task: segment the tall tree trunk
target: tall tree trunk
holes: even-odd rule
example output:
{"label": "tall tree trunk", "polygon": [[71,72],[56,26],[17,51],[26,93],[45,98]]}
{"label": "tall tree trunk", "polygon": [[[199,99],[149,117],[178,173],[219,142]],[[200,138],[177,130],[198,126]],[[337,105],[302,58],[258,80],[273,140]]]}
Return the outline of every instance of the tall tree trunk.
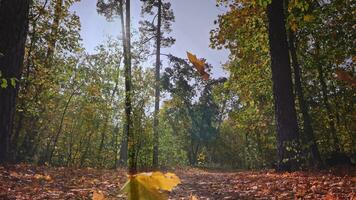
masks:
{"label": "tall tree trunk", "polygon": [[294,34],[290,29],[289,34],[289,44],[292,61],[293,70],[294,70],[295,87],[298,98],[300,108],[302,115],[303,121],[304,133],[306,137],[306,141],[308,144],[308,148],[310,149],[311,155],[312,156],[310,160],[313,165],[317,167],[321,167],[322,163],[322,162],[314,134],[313,128],[311,123],[311,118],[309,114],[309,108],[308,104],[304,98],[303,90],[301,80],[301,71],[297,56],[296,49],[295,36]]}
{"label": "tall tree trunk", "polygon": [[318,43],[318,41],[316,41],[316,55],[317,60],[318,76],[321,87],[323,102],[325,108],[327,112],[329,126],[332,139],[333,143],[332,142],[333,150],[333,151],[337,152],[341,152],[340,151],[339,141],[337,136],[335,124],[334,117],[332,113],[331,108],[329,102],[326,82],[325,81],[323,69],[318,57],[319,55],[320,47]]}
{"label": "tall tree trunk", "polygon": [[125,27],[125,41],[126,51],[125,58],[126,56],[125,63],[125,114],[126,118],[125,125],[127,141],[128,147],[128,164],[129,174],[135,174],[137,170],[137,163],[135,162],[136,158],[135,143],[135,138],[133,134],[132,119],[132,87],[131,64],[131,35],[130,24],[131,26],[130,19],[130,0],[126,0],[125,11],[125,16],[126,20]]}
{"label": "tall tree trunk", "polygon": [[159,129],[158,131],[159,123],[159,114],[160,94],[160,70],[161,62],[160,58],[161,48],[161,30],[162,10],[161,12],[162,6],[162,1],[158,0],[158,10],[157,17],[158,17],[156,37],[156,56],[155,77],[155,100],[154,121],[154,125],[153,129],[154,133],[154,137],[153,158],[153,168],[158,168],[158,161],[159,141]]}
{"label": "tall tree trunk", "polygon": [[[22,89],[23,90],[25,94],[27,90],[29,85],[30,68],[32,64],[32,55],[33,49],[37,39],[36,35],[36,29],[37,25],[35,20],[32,24],[33,29],[32,34],[28,33],[30,34],[29,40],[30,38],[30,43],[28,49],[27,56],[25,60],[26,66],[26,70],[23,70],[26,72],[24,77],[23,80],[25,82],[24,86],[19,87],[19,92],[21,93]],[[12,136],[11,142],[15,149],[15,155],[17,152],[17,145],[19,136],[23,126],[25,101],[21,101],[19,105],[19,108],[23,110],[22,112],[18,112],[18,121],[14,126],[14,132]]]}
{"label": "tall tree trunk", "polygon": [[15,87],[11,86],[11,78],[15,78],[20,81],[23,64],[25,44],[28,28],[28,19],[30,0],[1,0],[0,7],[0,54],[0,60],[1,82],[3,82],[5,78],[8,84],[6,88],[0,87],[0,163],[3,163],[9,160],[11,134],[16,106],[16,100],[18,89],[18,83]]}
{"label": "tall tree trunk", "polygon": [[272,1],[268,8],[267,12],[269,24],[269,40],[271,59],[272,76],[275,107],[275,111],[277,131],[278,169],[282,171],[289,170],[297,170],[300,165],[297,158],[299,153],[299,142],[298,127],[295,106],[292,84],[291,71],[289,53],[285,23],[285,18],[283,6],[283,1],[279,0],[272,0]]}
{"label": "tall tree trunk", "polygon": [[[124,63],[125,77],[126,80],[127,63],[127,51],[126,40],[125,21],[124,15],[123,8],[124,10],[123,3],[124,0],[120,0],[119,3],[119,13],[121,25],[121,29],[123,44]],[[126,119],[124,120],[125,122],[123,128],[124,129],[122,137],[121,145],[120,146],[119,165],[120,166],[125,166],[127,165],[128,151],[128,146],[127,137],[128,133],[127,132]],[[125,88],[126,86],[126,81],[125,82]],[[126,102],[125,101],[125,106],[126,106]],[[126,107],[125,108],[125,113],[126,111]]]}

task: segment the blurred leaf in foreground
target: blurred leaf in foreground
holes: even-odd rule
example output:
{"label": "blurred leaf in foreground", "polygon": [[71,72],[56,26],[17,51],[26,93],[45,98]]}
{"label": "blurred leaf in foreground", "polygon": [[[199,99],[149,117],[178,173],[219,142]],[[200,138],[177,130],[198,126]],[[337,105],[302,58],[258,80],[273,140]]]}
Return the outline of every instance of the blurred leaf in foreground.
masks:
{"label": "blurred leaf in foreground", "polygon": [[167,191],[171,191],[176,186],[181,183],[180,179],[176,175],[172,173],[168,173],[164,174],[160,172],[152,172],[148,173],[142,173],[130,176],[128,180],[121,190],[123,192],[127,194],[129,200],[167,200],[168,196]]}

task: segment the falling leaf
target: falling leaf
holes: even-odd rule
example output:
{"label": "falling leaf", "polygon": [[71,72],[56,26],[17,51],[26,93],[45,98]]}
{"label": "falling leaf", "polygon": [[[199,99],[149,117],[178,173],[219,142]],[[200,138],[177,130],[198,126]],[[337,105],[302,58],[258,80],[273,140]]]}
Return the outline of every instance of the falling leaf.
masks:
{"label": "falling leaf", "polygon": [[105,200],[105,198],[104,194],[103,194],[100,192],[94,191],[93,194],[92,200]]}
{"label": "falling leaf", "polygon": [[198,200],[198,199],[195,195],[191,195],[189,198],[189,200]]}
{"label": "falling leaf", "polygon": [[122,191],[128,194],[128,200],[164,200],[168,199],[168,195],[167,195],[166,191],[170,191],[176,186],[181,183],[180,179],[176,175],[172,173],[168,173],[164,174],[160,172],[153,172],[149,173],[142,173],[130,176],[128,180],[121,190]]}
{"label": "falling leaf", "polygon": [[205,62],[199,59],[194,55],[189,52],[187,52],[187,56],[189,60],[195,67],[204,80],[208,80],[210,75],[205,71]]}

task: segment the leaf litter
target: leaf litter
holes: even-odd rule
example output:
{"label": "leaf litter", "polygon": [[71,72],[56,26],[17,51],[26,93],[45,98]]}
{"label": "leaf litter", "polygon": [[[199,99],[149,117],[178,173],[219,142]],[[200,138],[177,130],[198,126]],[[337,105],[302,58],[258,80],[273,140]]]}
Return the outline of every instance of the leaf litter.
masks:
{"label": "leaf litter", "polygon": [[[173,169],[169,171],[176,173],[182,182],[169,193],[169,199],[173,200],[230,199],[311,199],[338,200],[356,200],[356,172],[355,168],[341,168],[327,170],[315,171],[302,171],[290,173],[278,173],[273,170],[251,171],[229,171],[207,170],[192,168]],[[99,200],[126,199],[126,196],[119,191],[124,185],[127,180],[127,175],[125,169],[107,170],[102,170],[90,168],[79,169],[63,167],[54,167],[42,166],[38,167],[24,164],[18,164],[5,167],[0,167],[0,199],[8,200],[71,199],[92,199]]]}

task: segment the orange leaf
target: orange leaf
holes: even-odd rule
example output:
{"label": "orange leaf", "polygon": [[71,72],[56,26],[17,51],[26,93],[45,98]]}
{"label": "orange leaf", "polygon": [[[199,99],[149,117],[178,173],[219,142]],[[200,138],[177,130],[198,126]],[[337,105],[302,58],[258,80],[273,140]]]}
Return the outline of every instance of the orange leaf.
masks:
{"label": "orange leaf", "polygon": [[201,60],[200,60],[194,55],[189,52],[187,52],[187,56],[189,60],[194,66],[197,70],[204,80],[208,80],[209,79],[209,75],[205,70],[205,62]]}
{"label": "orange leaf", "polygon": [[94,191],[93,194],[92,200],[105,200],[105,196],[100,192],[101,193]]}

